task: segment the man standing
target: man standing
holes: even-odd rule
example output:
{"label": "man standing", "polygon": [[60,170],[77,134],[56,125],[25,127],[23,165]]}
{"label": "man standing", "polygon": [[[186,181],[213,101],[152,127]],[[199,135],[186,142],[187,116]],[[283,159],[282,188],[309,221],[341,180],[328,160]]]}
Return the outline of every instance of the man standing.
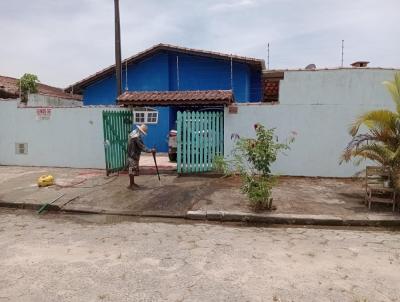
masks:
{"label": "man standing", "polygon": [[154,153],[157,151],[154,149],[149,149],[144,145],[142,137],[146,135],[148,129],[146,125],[142,124],[141,126],[137,126],[137,128],[132,131],[129,135],[128,144],[128,170],[130,182],[128,189],[132,190],[139,187],[134,181],[134,177],[139,175],[139,164],[140,156],[142,151],[148,153]]}

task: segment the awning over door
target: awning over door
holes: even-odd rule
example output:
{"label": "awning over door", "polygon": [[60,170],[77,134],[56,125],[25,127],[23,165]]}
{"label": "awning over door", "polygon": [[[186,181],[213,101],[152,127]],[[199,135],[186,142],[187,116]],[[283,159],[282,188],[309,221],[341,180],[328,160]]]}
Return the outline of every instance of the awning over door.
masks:
{"label": "awning over door", "polygon": [[146,106],[169,106],[176,105],[180,106],[203,105],[225,105],[227,106],[234,102],[234,97],[231,90],[204,90],[200,91],[150,91],[146,92],[132,91],[127,91],[118,97],[118,104],[121,105]]}

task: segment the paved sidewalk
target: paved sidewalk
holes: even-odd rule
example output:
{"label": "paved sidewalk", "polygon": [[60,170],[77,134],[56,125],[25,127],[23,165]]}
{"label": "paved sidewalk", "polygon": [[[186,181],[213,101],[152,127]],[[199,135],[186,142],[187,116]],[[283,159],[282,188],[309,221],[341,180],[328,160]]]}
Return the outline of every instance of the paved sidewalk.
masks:
{"label": "paved sidewalk", "polygon": [[[363,204],[364,193],[361,182],[357,180],[286,177],[281,177],[273,192],[274,203],[277,207],[277,211],[254,213],[248,206],[247,197],[240,192],[240,179],[233,177],[227,178],[196,176],[179,176],[172,174],[162,174],[159,182],[155,173],[140,176],[136,179],[141,188],[133,191],[127,189],[128,175],[105,176],[105,171],[101,170],[23,167],[0,167],[0,206],[20,207],[37,209],[40,205],[50,202],[62,195],[54,204],[52,210],[129,215],[170,217],[223,221],[236,221],[293,224],[346,225],[400,225],[400,216],[398,212],[392,213],[390,206],[379,205],[370,210]],[[45,188],[37,188],[36,179],[42,174],[53,174],[57,185]]]}

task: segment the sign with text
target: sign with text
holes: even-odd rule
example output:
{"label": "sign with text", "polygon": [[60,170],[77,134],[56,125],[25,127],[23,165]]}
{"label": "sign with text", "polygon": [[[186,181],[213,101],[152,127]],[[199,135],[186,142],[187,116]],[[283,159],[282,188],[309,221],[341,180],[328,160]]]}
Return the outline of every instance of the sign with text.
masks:
{"label": "sign with text", "polygon": [[36,116],[37,120],[50,120],[51,114],[51,108],[37,108],[36,111]]}

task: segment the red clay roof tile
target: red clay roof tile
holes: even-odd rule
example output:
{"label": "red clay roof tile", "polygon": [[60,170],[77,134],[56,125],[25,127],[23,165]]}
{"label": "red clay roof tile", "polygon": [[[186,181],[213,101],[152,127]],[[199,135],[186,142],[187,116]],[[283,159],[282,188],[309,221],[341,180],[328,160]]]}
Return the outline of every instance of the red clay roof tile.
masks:
{"label": "red clay roof tile", "polygon": [[[4,76],[0,76],[0,97],[7,98],[18,98],[19,94],[18,79]],[[51,86],[40,83],[39,82],[37,86],[38,90],[38,94],[45,95],[62,98],[67,99],[72,99],[82,101],[82,95],[76,95],[64,92],[61,88]]]}
{"label": "red clay roof tile", "polygon": [[146,105],[155,106],[186,105],[228,105],[233,102],[233,94],[231,90],[205,90],[201,91],[168,91],[164,92],[154,91],[141,92],[133,91],[127,91],[118,97],[118,104],[123,105],[148,106]]}

